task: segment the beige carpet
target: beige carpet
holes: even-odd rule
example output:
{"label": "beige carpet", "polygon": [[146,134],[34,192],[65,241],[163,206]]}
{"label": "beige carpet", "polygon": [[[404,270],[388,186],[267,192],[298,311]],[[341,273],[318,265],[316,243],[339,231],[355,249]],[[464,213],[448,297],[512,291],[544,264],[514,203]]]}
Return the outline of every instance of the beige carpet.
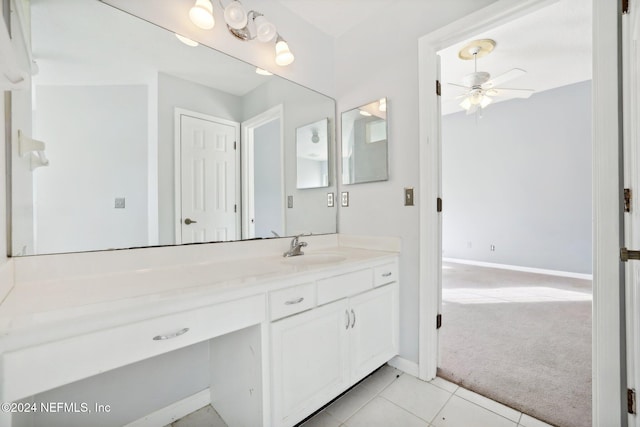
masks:
{"label": "beige carpet", "polygon": [[591,427],[591,281],[449,263],[445,263],[443,270],[443,325],[441,332],[439,376],[556,426],[563,427]]}

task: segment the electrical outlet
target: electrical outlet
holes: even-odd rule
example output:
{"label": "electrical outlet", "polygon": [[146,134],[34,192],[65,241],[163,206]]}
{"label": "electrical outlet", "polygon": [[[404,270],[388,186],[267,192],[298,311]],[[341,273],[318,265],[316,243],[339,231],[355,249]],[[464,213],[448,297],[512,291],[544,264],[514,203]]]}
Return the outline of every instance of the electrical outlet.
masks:
{"label": "electrical outlet", "polygon": [[414,206],[414,189],[412,188],[404,188],[404,205],[407,206]]}
{"label": "electrical outlet", "polygon": [[495,245],[491,244],[493,245],[490,245],[490,251],[495,251]]}
{"label": "electrical outlet", "polygon": [[293,208],[293,197],[294,196],[290,195],[288,196],[287,197],[287,204],[288,208]]}
{"label": "electrical outlet", "polygon": [[116,197],[115,200],[114,207],[118,209],[124,209],[125,207],[125,198],[123,197]]}
{"label": "electrical outlet", "polygon": [[335,202],[334,201],[334,193],[332,192],[328,193],[327,194],[327,206],[330,207],[334,207]]}
{"label": "electrical outlet", "polygon": [[342,192],[341,195],[341,206],[344,207],[348,207],[349,205],[349,193],[347,192]]}

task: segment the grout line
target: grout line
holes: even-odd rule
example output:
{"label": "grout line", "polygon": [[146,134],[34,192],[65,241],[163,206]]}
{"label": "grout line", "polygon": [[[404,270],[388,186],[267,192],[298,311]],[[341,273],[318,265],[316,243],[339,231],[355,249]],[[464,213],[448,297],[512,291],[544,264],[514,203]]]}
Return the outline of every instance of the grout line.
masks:
{"label": "grout line", "polygon": [[408,413],[421,420],[426,422],[428,425],[432,424],[428,421],[409,410],[384,397],[385,396],[377,396],[383,399],[392,404],[403,411]]}
{"label": "grout line", "polygon": [[444,403],[440,409],[433,418],[427,423],[432,424],[440,414],[449,403],[455,393],[450,393],[450,395],[446,402]]}

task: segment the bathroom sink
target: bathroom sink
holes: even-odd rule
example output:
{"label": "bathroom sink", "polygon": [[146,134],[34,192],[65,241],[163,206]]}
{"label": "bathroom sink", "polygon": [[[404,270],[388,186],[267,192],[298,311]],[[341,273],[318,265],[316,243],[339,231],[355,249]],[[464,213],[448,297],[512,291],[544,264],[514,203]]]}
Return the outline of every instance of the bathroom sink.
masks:
{"label": "bathroom sink", "polygon": [[303,255],[285,258],[284,261],[285,263],[295,265],[313,265],[335,263],[343,261],[347,258],[342,255],[334,253],[308,253]]}

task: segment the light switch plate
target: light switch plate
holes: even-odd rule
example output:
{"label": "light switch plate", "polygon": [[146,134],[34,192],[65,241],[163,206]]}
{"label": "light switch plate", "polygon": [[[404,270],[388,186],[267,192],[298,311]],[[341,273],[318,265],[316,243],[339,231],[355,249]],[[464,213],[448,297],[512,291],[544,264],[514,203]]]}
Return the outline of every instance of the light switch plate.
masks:
{"label": "light switch plate", "polygon": [[293,197],[294,196],[290,195],[288,196],[287,197],[287,204],[288,208],[293,208]]}
{"label": "light switch plate", "polygon": [[330,207],[334,207],[335,204],[334,199],[334,194],[333,192],[329,192],[328,194],[327,192],[327,206]]}
{"label": "light switch plate", "polygon": [[344,207],[348,207],[349,205],[349,193],[347,192],[342,192],[341,195],[341,206]]}
{"label": "light switch plate", "polygon": [[123,197],[119,197],[115,198],[114,208],[120,209],[124,209],[125,207],[125,198]]}
{"label": "light switch plate", "polygon": [[414,206],[414,189],[412,188],[404,188],[404,205],[407,206]]}

